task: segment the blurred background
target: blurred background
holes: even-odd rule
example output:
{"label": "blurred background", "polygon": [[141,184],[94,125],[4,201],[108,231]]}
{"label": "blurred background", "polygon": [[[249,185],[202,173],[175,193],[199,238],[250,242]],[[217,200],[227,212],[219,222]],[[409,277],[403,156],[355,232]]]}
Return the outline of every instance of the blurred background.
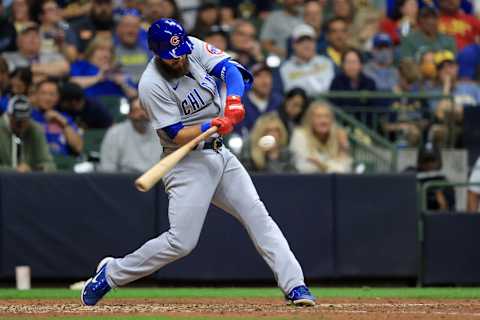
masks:
{"label": "blurred background", "polygon": [[[480,1],[476,0],[285,0],[281,1],[201,0],[4,0],[0,2],[0,194],[0,280],[11,281],[15,265],[30,265],[33,279],[60,280],[86,277],[100,257],[109,254],[123,255],[168,228],[167,203],[161,184],[148,194],[138,194],[131,185],[134,178],[160,160],[162,149],[137,96],[137,83],[151,56],[145,36],[151,23],[160,18],[175,18],[183,24],[190,34],[214,45],[251,70],[255,77],[252,89],[243,96],[247,116],[224,141],[250,172],[270,212],[279,223],[304,266],[308,280],[383,280],[425,284],[480,284],[480,255],[475,245],[479,239],[480,157]],[[153,276],[158,281],[212,281],[255,282],[270,281],[270,274],[249,243],[245,233],[231,218],[212,207],[198,250],[191,256]],[[218,252],[225,252],[230,258],[219,261]]]}

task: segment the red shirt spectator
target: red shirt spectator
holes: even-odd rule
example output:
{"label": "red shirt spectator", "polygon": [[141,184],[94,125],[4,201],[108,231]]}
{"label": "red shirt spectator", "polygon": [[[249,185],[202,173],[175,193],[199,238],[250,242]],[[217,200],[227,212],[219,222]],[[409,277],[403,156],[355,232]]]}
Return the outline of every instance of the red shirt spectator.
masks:
{"label": "red shirt spectator", "polygon": [[447,34],[455,38],[458,50],[462,49],[466,46],[475,42],[476,38],[480,36],[480,20],[473,16],[464,13],[460,8],[460,0],[440,0],[439,3],[440,8],[439,25],[439,31]]}

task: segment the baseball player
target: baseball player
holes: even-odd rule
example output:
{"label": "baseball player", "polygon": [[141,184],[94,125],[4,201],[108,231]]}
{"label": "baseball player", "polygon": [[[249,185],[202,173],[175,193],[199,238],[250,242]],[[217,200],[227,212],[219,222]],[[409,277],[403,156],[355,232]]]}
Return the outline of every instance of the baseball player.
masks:
{"label": "baseball player", "polygon": [[[174,19],[159,19],[148,30],[148,45],[155,55],[146,67],[139,84],[140,103],[145,107],[158,134],[166,155],[213,126],[218,127],[218,133],[199,145],[172,169],[162,180],[169,198],[169,215],[170,229],[156,238],[149,241],[132,253],[122,258],[105,258],[98,265],[96,275],[87,281],[81,293],[81,300],[86,305],[94,305],[113,288],[122,286],[153,273],[164,266],[190,253],[196,245],[209,207],[211,202],[237,218],[244,226],[258,251],[272,270],[278,283],[286,298],[296,305],[310,306],[315,304],[315,299],[305,285],[302,270],[282,233],[265,208],[247,172],[237,159],[222,143],[221,136],[228,134],[244,117],[245,112],[241,100],[244,91],[250,87],[253,79],[249,71],[239,64],[231,60],[227,54],[207,43],[187,35],[182,26]],[[219,79],[226,84],[226,102],[222,104],[218,83]]]}

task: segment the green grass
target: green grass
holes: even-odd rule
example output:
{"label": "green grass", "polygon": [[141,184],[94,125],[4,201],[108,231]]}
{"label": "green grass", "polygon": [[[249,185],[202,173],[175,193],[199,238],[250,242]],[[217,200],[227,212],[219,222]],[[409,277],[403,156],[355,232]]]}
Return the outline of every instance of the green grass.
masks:
{"label": "green grass", "polygon": [[[387,298],[412,299],[476,299],[480,298],[480,288],[325,288],[315,287],[311,289],[318,298]],[[123,298],[169,298],[173,297],[194,298],[198,297],[217,298],[226,298],[231,297],[235,298],[250,297],[276,297],[281,298],[282,294],[279,289],[275,288],[137,288],[123,288],[112,291],[107,297],[107,299]],[[13,289],[0,289],[0,299],[54,299],[79,298],[79,291],[64,289],[34,289],[26,291],[20,291]]]}

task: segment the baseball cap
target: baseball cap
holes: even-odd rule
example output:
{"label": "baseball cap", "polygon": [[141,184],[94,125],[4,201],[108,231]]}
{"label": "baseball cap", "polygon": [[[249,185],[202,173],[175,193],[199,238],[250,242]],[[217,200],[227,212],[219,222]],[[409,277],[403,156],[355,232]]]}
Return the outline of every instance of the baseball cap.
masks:
{"label": "baseball cap", "polygon": [[373,41],[373,46],[378,48],[379,47],[390,47],[394,44],[393,43],[390,36],[388,34],[384,33],[378,33],[374,36]]}
{"label": "baseball cap", "polygon": [[438,66],[438,67],[447,62],[455,62],[455,56],[451,51],[447,50],[441,50],[443,51],[439,51],[434,54],[434,61],[436,66]]}
{"label": "baseball cap", "polygon": [[292,38],[294,42],[306,37],[313,39],[317,38],[316,37],[316,34],[314,28],[309,25],[305,24],[301,24],[297,26],[293,30],[292,34]]}
{"label": "baseball cap", "polygon": [[29,119],[31,114],[31,107],[29,101],[27,97],[22,95],[18,95],[11,98],[8,104],[8,113],[18,120]]}

